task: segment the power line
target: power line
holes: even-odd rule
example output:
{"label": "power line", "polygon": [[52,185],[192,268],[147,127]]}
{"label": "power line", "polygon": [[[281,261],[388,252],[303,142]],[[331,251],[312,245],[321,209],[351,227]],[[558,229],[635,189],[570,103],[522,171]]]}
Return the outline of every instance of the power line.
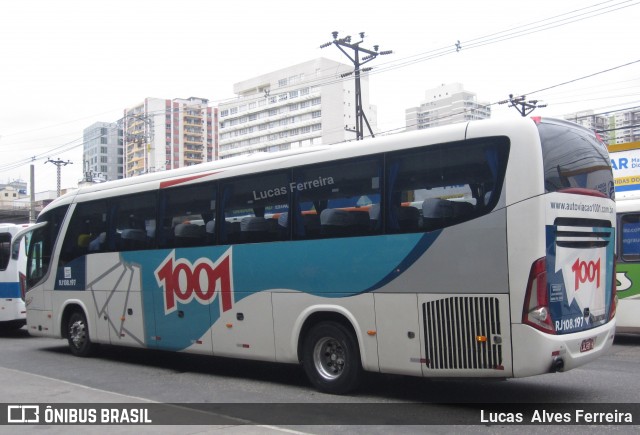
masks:
{"label": "power line", "polygon": [[628,66],[635,64],[640,62],[640,59],[633,61],[604,70],[600,71],[578,78],[564,82],[551,86],[534,91],[528,92],[528,94],[531,94],[544,91],[575,82],[581,80],[612,71]]}
{"label": "power line", "polygon": [[[568,18],[556,19],[571,14],[593,8],[612,1],[608,2],[600,3],[570,12],[543,19],[538,21],[520,26],[518,27],[525,29],[514,32],[516,28],[512,28],[481,37],[439,48],[420,54],[407,57],[398,61],[403,62],[380,69],[377,69],[371,74],[375,74],[411,65],[420,62],[459,52],[460,50],[467,51],[471,49],[500,42],[562,26],[609,13],[622,9],[638,5],[638,2],[622,6],[621,5],[633,1],[629,0],[592,11],[589,13],[600,12],[594,15],[584,16],[588,13],[584,13]],[[532,27],[534,25],[545,21],[552,21],[544,27],[539,25]],[[411,60],[413,57],[418,59]]]}
{"label": "power line", "polygon": [[[371,73],[381,73],[438,57],[453,53],[499,42],[562,26],[637,5],[639,3],[628,0],[609,5],[614,0],[610,0],[540,20],[516,28],[512,28],[480,37],[456,43],[448,46],[400,59],[394,63],[389,63],[387,67],[376,69]],[[580,78],[533,92],[540,92],[582,79]],[[314,83],[323,84],[323,79],[308,80],[310,86]],[[218,103],[228,102],[239,97],[232,97],[225,100],[217,100]],[[345,78],[332,78],[328,84],[343,80]],[[66,149],[67,152],[83,144],[79,144]],[[586,12],[589,8],[594,10]],[[640,62],[634,61],[629,64]],[[22,133],[15,133],[11,136]],[[17,166],[22,166],[26,162]],[[46,152],[50,154],[51,150]],[[59,146],[63,147],[68,144]],[[43,129],[51,127],[43,127]]]}
{"label": "power line", "polygon": [[[47,154],[51,154],[55,152],[66,152],[83,145],[82,142],[74,144],[74,142],[80,141],[84,138],[79,138],[67,143],[66,143],[44,152],[37,156],[30,158],[21,160],[4,166],[0,166],[0,170],[6,170],[15,169],[34,160],[43,158]],[[554,88],[598,75],[603,73],[608,72],[627,66],[640,62],[640,60],[630,62],[597,72],[578,78],[567,81],[528,93],[530,94]],[[148,113],[150,114],[161,114],[166,112],[166,110],[158,110],[157,113],[154,111]],[[398,127],[400,128],[388,130],[390,131],[403,130],[406,127]],[[500,102],[496,102],[485,105],[490,106],[501,103]],[[448,116],[454,116],[453,114]],[[464,111],[460,113],[465,113]],[[384,134],[385,132],[380,133]]]}
{"label": "power line", "polygon": [[[467,47],[475,48],[486,45],[540,32],[548,30],[576,22],[613,12],[622,9],[637,5],[639,3],[634,3],[622,6],[623,4],[632,2],[634,0],[626,0],[622,2],[591,11],[581,13],[567,18],[557,19],[564,16],[596,7],[610,2],[604,2],[545,19],[514,28],[498,33],[503,35],[488,39],[483,41],[486,37],[464,42]],[[546,21],[551,21],[545,24],[534,25]],[[520,30],[512,31],[516,29]]]}
{"label": "power line", "polygon": [[603,132],[607,132],[621,130],[626,130],[640,127],[640,124],[634,124],[636,125],[631,125],[622,127],[618,127],[610,129],[602,130],[601,129],[595,130],[595,131],[599,133]]}
{"label": "power line", "polygon": [[[501,42],[501,40],[495,40],[496,36],[504,34],[510,39],[535,32],[513,35],[513,30],[524,27],[528,27],[545,22],[555,20],[562,17],[598,7],[612,2],[615,0],[609,0],[543,19],[536,21],[517,27],[509,28],[504,30],[468,40],[463,40],[460,44],[460,49],[467,51],[472,48],[474,48],[492,43]],[[442,55],[455,53],[460,51],[456,44],[452,44],[447,46],[399,59],[395,62],[388,62],[388,67],[379,68],[371,73],[379,73],[442,56]],[[632,3],[636,0],[625,0],[625,1],[601,8],[590,13],[599,12],[597,15],[591,15],[572,21],[561,24],[564,25],[616,11],[622,9],[638,5],[638,2]],[[223,104],[239,98],[236,96],[221,100],[211,100],[212,103]],[[320,83],[322,79],[313,79],[306,82],[310,84],[314,83]],[[24,133],[28,133],[28,131],[7,135],[11,136]],[[587,14],[583,12],[582,14],[569,18],[575,18]],[[423,58],[418,57],[425,55],[431,55]],[[400,65],[396,62],[405,62]],[[417,60],[409,60],[413,58],[418,58]],[[50,127],[44,127],[41,129],[52,128]],[[283,86],[283,90],[289,88]],[[57,125],[67,124],[65,122]],[[562,20],[566,21],[567,17]],[[256,100],[261,99],[259,96]]]}

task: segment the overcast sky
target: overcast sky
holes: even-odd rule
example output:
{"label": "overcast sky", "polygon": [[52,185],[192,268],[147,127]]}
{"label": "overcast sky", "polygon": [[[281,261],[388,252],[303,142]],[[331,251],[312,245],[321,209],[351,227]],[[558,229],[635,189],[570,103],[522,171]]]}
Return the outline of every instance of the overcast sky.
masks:
{"label": "overcast sky", "polygon": [[[112,122],[121,117],[124,110],[148,97],[167,98],[205,97],[215,104],[233,97],[234,83],[322,56],[340,62],[351,63],[335,46],[319,49],[320,44],[331,41],[334,29],[344,36],[365,32],[363,48],[379,45],[381,50],[394,50],[392,55],[379,57],[367,65],[374,67],[370,80],[370,99],[378,108],[378,129],[385,131],[404,127],[404,109],[421,104],[425,91],[445,83],[460,82],[482,101],[493,103],[506,99],[510,93],[544,101],[549,107],[535,111],[535,115],[556,116],[590,108],[597,112],[640,105],[640,53],[636,31],[640,17],[640,0],[542,0],[530,1],[508,0],[348,0],[237,0],[233,1],[193,0],[7,0],[0,2],[0,183],[16,179],[29,180],[29,157],[36,156],[36,192],[56,189],[56,167],[46,157],[74,162],[62,169],[62,187],[74,187],[82,176],[82,130],[96,121]],[[513,107],[493,105],[493,118],[520,116]],[[461,51],[455,52],[456,41],[461,43]]]}

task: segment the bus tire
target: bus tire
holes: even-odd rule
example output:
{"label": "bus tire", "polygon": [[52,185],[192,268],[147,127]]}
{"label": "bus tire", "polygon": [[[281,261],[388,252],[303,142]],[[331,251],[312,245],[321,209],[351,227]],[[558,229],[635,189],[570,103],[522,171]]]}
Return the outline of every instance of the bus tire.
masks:
{"label": "bus tire", "polygon": [[73,355],[81,357],[86,357],[90,356],[94,353],[96,346],[90,339],[88,325],[85,314],[81,311],[74,311],[70,316],[67,325],[67,337],[70,350]]}
{"label": "bus tire", "polygon": [[357,340],[352,332],[340,323],[334,322],[321,322],[311,328],[304,339],[302,350],[302,365],[310,381],[319,391],[331,394],[346,394],[358,386],[362,373],[359,348]]}

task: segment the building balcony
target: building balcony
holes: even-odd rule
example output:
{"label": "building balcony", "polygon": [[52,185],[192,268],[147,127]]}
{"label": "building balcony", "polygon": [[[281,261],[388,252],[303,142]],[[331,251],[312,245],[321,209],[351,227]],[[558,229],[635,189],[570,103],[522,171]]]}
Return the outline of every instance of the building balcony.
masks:
{"label": "building balcony", "polygon": [[128,161],[127,163],[130,165],[135,166],[144,166],[145,161],[144,157],[140,157],[140,158],[133,159]]}
{"label": "building balcony", "polygon": [[203,138],[187,138],[185,137],[183,141],[185,145],[191,144],[194,145],[202,145],[203,140],[201,139]]}
{"label": "building balcony", "polygon": [[196,153],[202,153],[204,149],[204,146],[200,145],[198,146],[185,146],[184,149],[185,152]]}
{"label": "building balcony", "polygon": [[218,153],[221,158],[227,156],[239,153],[245,153],[262,152],[273,146],[280,146],[280,145],[292,142],[298,142],[306,140],[311,140],[322,137],[322,130],[318,130],[277,139],[264,141],[259,143],[247,145],[239,145],[222,151],[221,146],[218,146]]}
{"label": "building balcony", "polygon": [[127,137],[141,137],[145,135],[145,133],[144,128],[128,128],[125,133]]}
{"label": "building balcony", "polygon": [[135,126],[144,125],[147,120],[146,118],[140,117],[129,117],[127,120],[127,125],[130,126]]}
{"label": "building balcony", "polygon": [[144,165],[128,165],[127,168],[127,173],[143,173],[141,172],[145,170]]}
{"label": "building balcony", "polygon": [[192,127],[201,128],[203,124],[203,122],[202,121],[192,120],[185,120],[184,125],[186,127]]}
{"label": "building balcony", "polygon": [[199,110],[188,110],[188,109],[184,111],[183,115],[185,118],[188,117],[192,117],[203,118],[204,116],[203,112]]}
{"label": "building balcony", "polygon": [[186,123],[203,123],[204,121],[204,116],[201,114],[184,114],[183,117],[183,121]]}
{"label": "building balcony", "polygon": [[189,156],[191,157],[184,156],[184,160],[185,164],[191,163],[189,164],[196,164],[204,162],[202,156]]}
{"label": "building balcony", "polygon": [[137,152],[143,151],[145,148],[147,144],[131,144],[126,147],[126,154],[128,155]]}
{"label": "building balcony", "polygon": [[[242,127],[247,127],[256,126],[265,122],[275,122],[287,117],[303,115],[312,111],[320,110],[321,104],[317,105],[310,105],[304,108],[299,108],[293,111],[285,110],[275,115],[270,115],[260,118],[261,117],[231,126],[229,123],[232,119],[239,119],[254,114],[258,114],[262,112],[285,107],[286,109],[291,104],[312,100],[322,96],[319,89],[306,95],[297,97],[293,101],[289,100],[281,101],[262,106],[242,113],[238,113],[225,117],[220,121],[225,123],[224,131],[232,131]],[[241,103],[237,102],[234,105]]]}
{"label": "building balcony", "polygon": [[[311,118],[293,123],[291,123],[284,125],[278,125],[274,127],[261,130],[257,129],[250,133],[235,136],[224,139],[219,137],[219,145],[222,145],[237,142],[247,139],[251,139],[256,137],[267,136],[271,134],[278,134],[284,131],[288,131],[296,128],[300,128],[314,125],[319,123],[322,118],[318,117],[319,118]],[[232,130],[230,131],[225,131],[225,133],[231,133],[236,130]]]}

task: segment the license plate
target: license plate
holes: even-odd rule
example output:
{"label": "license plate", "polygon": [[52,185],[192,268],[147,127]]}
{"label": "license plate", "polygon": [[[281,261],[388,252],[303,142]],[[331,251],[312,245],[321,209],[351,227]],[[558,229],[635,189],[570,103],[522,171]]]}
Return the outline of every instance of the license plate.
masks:
{"label": "license plate", "polygon": [[594,349],[595,344],[595,340],[594,338],[590,338],[582,341],[580,348],[580,352],[586,352],[591,350]]}

